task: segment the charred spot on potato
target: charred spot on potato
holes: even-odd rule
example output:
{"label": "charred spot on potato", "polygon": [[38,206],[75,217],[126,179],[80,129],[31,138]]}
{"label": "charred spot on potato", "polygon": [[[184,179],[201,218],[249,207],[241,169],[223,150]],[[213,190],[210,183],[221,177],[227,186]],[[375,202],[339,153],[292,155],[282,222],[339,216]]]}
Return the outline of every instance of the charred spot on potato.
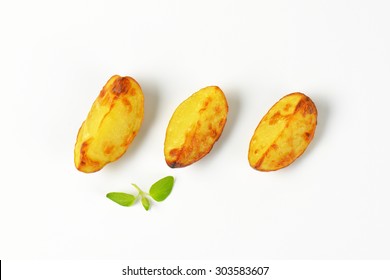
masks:
{"label": "charred spot on potato", "polygon": [[80,153],[83,159],[85,155],[89,145],[87,141],[86,141],[81,144]]}
{"label": "charred spot on potato", "polygon": [[105,154],[109,154],[113,151],[114,147],[113,145],[107,145],[106,147],[105,145],[104,152]]}
{"label": "charred spot on potato", "polygon": [[307,141],[311,141],[312,135],[310,132],[305,132],[303,135],[303,136],[306,142]]}
{"label": "charred spot on potato", "polygon": [[216,130],[216,128],[215,130],[211,124],[210,122],[208,128],[209,129],[211,137],[216,137],[218,133]]}
{"label": "charred spot on potato", "polygon": [[178,168],[185,167],[185,165],[180,164],[182,163],[176,162],[170,162],[166,161],[167,165],[172,168]]}
{"label": "charred spot on potato", "polygon": [[221,112],[222,108],[219,106],[215,106],[214,109],[215,113],[218,114]]}
{"label": "charred spot on potato", "polygon": [[261,166],[264,160],[265,156],[264,154],[256,163],[254,166],[255,169],[260,169]]}
{"label": "charred spot on potato", "polygon": [[178,149],[173,149],[169,151],[169,155],[173,157],[175,157],[179,155],[180,154],[180,150]]}
{"label": "charred spot on potato", "polygon": [[295,154],[294,150],[292,150],[287,154],[279,161],[278,160],[278,165],[281,166],[286,166],[288,165],[294,160]]}
{"label": "charred spot on potato", "polygon": [[198,112],[200,113],[198,114],[203,114],[203,112],[205,112],[208,108],[209,104],[212,100],[211,98],[207,98],[202,104],[202,105]]}
{"label": "charred spot on potato", "polygon": [[279,111],[277,112],[270,118],[269,123],[270,125],[274,125],[275,124],[279,121],[282,116]]}
{"label": "charred spot on potato", "polygon": [[129,100],[125,98],[121,99],[122,103],[126,106],[128,111],[131,112],[132,108],[132,106]]}
{"label": "charred spot on potato", "polygon": [[79,166],[77,166],[76,165],[77,169],[81,170],[83,168],[87,166],[94,166],[94,167],[98,166],[98,162],[94,161],[89,158],[88,159],[87,153],[89,146],[89,145],[88,141],[86,141],[82,143],[80,150],[80,161]]}
{"label": "charred spot on potato", "polygon": [[311,98],[306,97],[299,101],[299,102],[295,109],[295,113],[300,112],[302,113],[305,118],[306,114],[312,114],[317,111],[316,110],[314,106],[313,107],[314,103],[309,99]]}
{"label": "charred spot on potato", "polygon": [[86,142],[84,142],[81,147],[80,152],[80,162],[79,167],[82,167],[86,165],[87,161],[86,153],[86,149],[88,145]]}
{"label": "charred spot on potato", "polygon": [[130,87],[131,87],[130,82],[130,80],[125,77],[121,78],[119,78],[114,81],[112,89],[112,92],[117,95],[128,92]]}
{"label": "charred spot on potato", "polygon": [[226,121],[227,120],[224,120],[222,119],[219,123],[218,125],[221,130],[224,126]]}
{"label": "charred spot on potato", "polygon": [[105,96],[106,90],[103,88],[100,92],[99,97],[102,98]]}

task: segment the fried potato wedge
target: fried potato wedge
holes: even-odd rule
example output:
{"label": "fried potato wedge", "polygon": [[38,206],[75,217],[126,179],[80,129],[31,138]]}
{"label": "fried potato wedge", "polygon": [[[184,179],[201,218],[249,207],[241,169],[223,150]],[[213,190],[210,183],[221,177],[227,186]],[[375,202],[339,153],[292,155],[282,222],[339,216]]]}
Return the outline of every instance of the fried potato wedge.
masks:
{"label": "fried potato wedge", "polygon": [[76,168],[80,171],[87,173],[95,172],[101,169],[107,164],[116,160],[124,154],[138,132],[142,124],[144,112],[144,97],[141,88],[137,82],[130,77],[121,77],[117,75],[110,78],[93,104],[91,109],[86,119],[83,123],[78,133],[74,151],[74,160]]}
{"label": "fried potato wedge", "polygon": [[252,167],[260,171],[274,171],[286,167],[296,160],[305,150],[311,141],[315,132],[317,121],[317,110],[315,105],[310,98],[303,94],[298,92],[287,95],[278,101],[268,112],[259,123],[250,142],[248,157],[249,162]]}
{"label": "fried potato wedge", "polygon": [[164,153],[166,162],[170,167],[174,168],[187,166],[199,160],[210,152],[214,144],[219,138],[222,132],[226,122],[228,110],[228,104],[224,94],[220,88],[216,86],[210,86],[202,89],[195,93],[179,105],[171,118],[166,131],[166,136],[164,146]]}

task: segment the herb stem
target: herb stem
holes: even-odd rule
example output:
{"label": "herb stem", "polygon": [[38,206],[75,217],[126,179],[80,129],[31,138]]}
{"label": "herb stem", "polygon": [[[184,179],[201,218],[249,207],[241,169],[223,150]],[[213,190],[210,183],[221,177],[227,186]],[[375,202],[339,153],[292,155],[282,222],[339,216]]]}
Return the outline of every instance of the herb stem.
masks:
{"label": "herb stem", "polygon": [[140,195],[144,194],[144,193],[137,185],[132,183],[133,186],[138,190],[139,194],[142,194]]}

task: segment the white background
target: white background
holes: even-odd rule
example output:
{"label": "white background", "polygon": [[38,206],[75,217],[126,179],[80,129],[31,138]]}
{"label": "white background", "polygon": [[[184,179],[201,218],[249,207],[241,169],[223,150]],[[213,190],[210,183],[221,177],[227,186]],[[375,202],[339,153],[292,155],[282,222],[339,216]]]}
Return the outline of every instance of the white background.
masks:
{"label": "white background", "polygon": [[[0,1],[1,176],[0,181],[0,258],[77,259],[390,259],[390,190],[388,176],[390,45],[388,1],[172,1]],[[120,160],[93,174],[82,174],[73,165],[73,150],[78,129],[104,84],[114,74],[133,76],[140,84],[145,95],[145,116],[142,128],[127,152]],[[304,92],[316,103],[319,115],[316,134],[307,151],[290,167],[276,172],[264,173],[253,170],[246,161],[249,141],[259,121],[272,105],[283,96],[294,91]],[[189,167],[171,170],[165,163],[163,153],[164,131],[175,108],[192,93],[207,85],[219,85],[226,94],[230,110],[224,132],[208,156]],[[138,204],[130,208],[121,207],[104,197],[108,191],[132,191],[132,181],[147,190],[156,179],[172,174],[177,180],[170,197],[147,212]]]}

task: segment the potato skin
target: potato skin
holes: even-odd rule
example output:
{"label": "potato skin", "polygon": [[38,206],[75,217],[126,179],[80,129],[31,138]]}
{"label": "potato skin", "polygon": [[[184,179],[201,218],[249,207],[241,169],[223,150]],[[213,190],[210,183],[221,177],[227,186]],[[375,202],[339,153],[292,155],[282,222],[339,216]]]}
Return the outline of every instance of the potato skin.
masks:
{"label": "potato skin", "polygon": [[302,93],[296,92],[285,96],[276,103],[261,120],[254,133],[249,145],[248,159],[251,166],[255,169],[261,171],[274,171],[286,167],[296,160],[305,150],[313,138],[317,123],[317,110],[315,105],[311,99]]}
{"label": "potato skin", "polygon": [[86,119],[83,123],[78,133],[74,151],[74,160],[76,168],[80,171],[87,173],[95,172],[101,169],[107,164],[116,160],[124,154],[138,132],[142,124],[144,113],[144,97],[140,86],[133,78],[114,75],[108,81],[93,104],[91,109]]}
{"label": "potato skin", "polygon": [[202,89],[192,95],[178,106],[171,118],[166,131],[166,136],[164,146],[164,152],[166,163],[172,168],[185,167],[199,160],[209,153],[215,143],[219,138],[222,132],[226,122],[228,110],[228,104],[225,96],[222,90],[216,86],[210,86]]}

